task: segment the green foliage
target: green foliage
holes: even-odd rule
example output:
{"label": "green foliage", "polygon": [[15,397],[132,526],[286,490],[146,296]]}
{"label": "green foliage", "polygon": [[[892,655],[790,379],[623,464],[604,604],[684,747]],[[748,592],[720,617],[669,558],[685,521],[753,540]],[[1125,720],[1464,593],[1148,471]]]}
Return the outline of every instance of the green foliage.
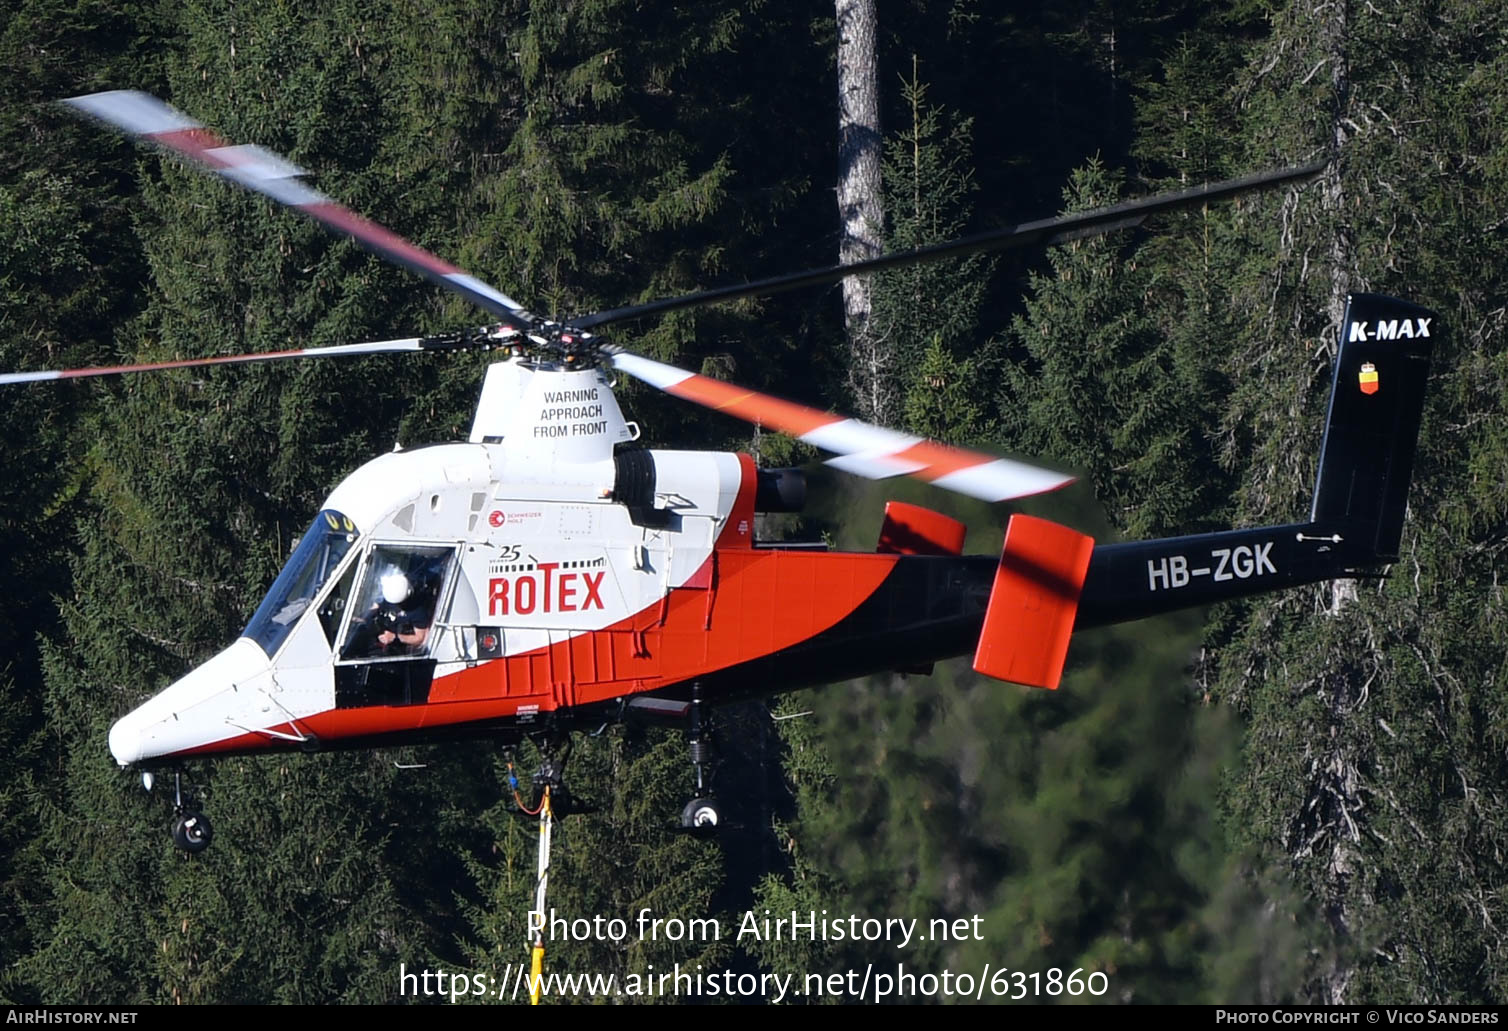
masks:
{"label": "green foliage", "polygon": [[[1114,236],[1079,241],[1052,250],[1053,276],[1033,275],[1025,312],[1012,326],[1013,339],[1026,360],[1007,367],[1007,388],[1001,399],[1002,419],[1017,449],[1048,455],[1084,471],[1096,488],[1116,528],[1131,537],[1166,535],[1196,530],[1219,496],[1208,432],[1216,399],[1210,395],[1206,363],[1189,357],[1199,333],[1171,335],[1160,331],[1154,312],[1154,269],[1122,254]],[[1077,173],[1066,195],[1070,211],[1110,205],[1119,197],[1119,178],[1096,160]]]}
{"label": "green foliage", "polygon": [[829,969],[904,961],[915,969],[977,969],[1005,954],[1017,970],[1099,971],[1109,977],[1108,1001],[1167,1001],[1198,998],[1216,933],[1202,912],[1208,895],[1220,882],[1224,838],[1208,817],[1214,782],[1207,774],[1229,750],[1230,731],[1179,686],[1194,635],[1187,621],[1164,629],[1164,647],[1153,648],[1135,631],[1104,632],[1077,644],[1073,669],[1056,695],[996,684],[950,665],[931,678],[879,678],[810,700],[820,713],[816,733],[833,776],[805,776],[790,879],[765,884],[758,902],[776,912],[811,910],[915,918],[930,930],[932,920],[971,922],[962,940],[924,942],[897,954],[894,945],[809,943],[762,950],[761,958],[775,969]]}
{"label": "green foliage", "polygon": [[[892,356],[908,428],[935,435],[927,426],[960,431],[951,440],[982,438],[989,428],[977,406],[952,407],[959,392],[978,390],[976,359],[953,357],[978,353],[978,317],[993,262],[979,256],[959,262],[917,265],[879,275],[873,290],[872,330]],[[970,166],[970,120],[953,118],[930,103],[913,62],[912,77],[902,83],[902,95],[909,108],[908,127],[886,142],[884,170],[887,252],[906,251],[957,238],[965,232],[975,187]]]}
{"label": "green foliage", "polygon": [[1290,865],[1305,903],[1323,919],[1303,995],[1314,1000],[1488,1000],[1502,995],[1502,947],[1492,885],[1500,884],[1501,827],[1488,800],[1503,793],[1502,765],[1491,758],[1497,733],[1496,679],[1504,665],[1495,624],[1494,551],[1502,522],[1502,492],[1481,489],[1483,472],[1500,467],[1501,393],[1481,378],[1499,344],[1500,238],[1484,229],[1501,219],[1498,171],[1502,140],[1488,113],[1501,104],[1500,81],[1482,77],[1498,58],[1481,43],[1502,30],[1502,12],[1469,2],[1431,9],[1396,2],[1355,12],[1287,9],[1242,78],[1242,137],[1250,154],[1301,153],[1336,146],[1339,164],[1283,214],[1283,265],[1232,293],[1246,327],[1232,342],[1253,376],[1238,386],[1232,429],[1257,443],[1240,467],[1244,518],[1287,508],[1308,483],[1309,465],[1327,379],[1305,355],[1324,352],[1345,290],[1393,292],[1436,307],[1447,331],[1436,340],[1434,387],[1425,420],[1403,557],[1388,584],[1347,592],[1310,590],[1225,615],[1216,629],[1217,692],[1250,716],[1243,772],[1229,784],[1229,807],[1242,839],[1270,862]]}
{"label": "green foliage", "polygon": [[[778,733],[758,710],[728,716],[722,792],[743,828],[719,846],[670,832],[691,777],[677,736],[613,729],[580,744],[571,782],[602,809],[559,825],[550,902],[566,915],[736,918],[747,909],[980,920],[984,940],[930,941],[899,957],[916,969],[1092,967],[1110,977],[1109,1000],[1497,1001],[1508,983],[1504,896],[1508,635],[1500,568],[1508,527],[1508,387],[1503,366],[1508,15],[1482,0],[1376,0],[1368,5],[1097,3],[1005,10],[966,1],[886,7],[882,53],[891,249],[966,233],[978,215],[1030,219],[1062,192],[1070,209],[1107,203],[1138,186],[1180,186],[1329,154],[1333,164],[1317,182],[1030,255],[908,270],[877,284],[878,322],[899,346],[907,428],[951,441],[1034,453],[1085,473],[1105,511],[1084,492],[1031,509],[1115,535],[1141,536],[1287,521],[1307,510],[1340,305],[1349,290],[1392,292],[1438,309],[1436,359],[1402,558],[1387,581],[1287,594],[1082,637],[1056,695],[1004,687],[948,665],[934,678],[889,676],[792,698]],[[6,1],[0,24],[0,150],[0,367],[34,369],[344,343],[471,324],[476,312],[305,221],[129,145],[51,103],[96,88],[147,88],[232,137],[285,152],[325,190],[542,311],[568,314],[826,262],[831,251],[832,18],[795,3],[321,1],[310,6]],[[169,850],[164,805],[111,766],[104,744],[111,721],[235,636],[323,497],[356,464],[401,442],[463,437],[485,356],[249,367],[139,380],[6,388],[0,571],[13,592],[0,638],[0,998],[25,1003],[390,1002],[399,964],[493,973],[525,960],[536,826],[513,815],[503,759],[486,743],[403,753],[425,770],[396,770],[389,753],[224,761],[192,778],[218,832],[212,850],[192,859]],[[622,328],[614,339],[711,374],[826,406],[843,380],[838,308],[830,293],[692,312]],[[806,976],[898,957],[860,943],[637,942],[623,948],[597,940],[552,944],[548,968],[627,974],[697,964]],[[669,446],[748,445],[744,427],[624,388],[650,439]],[[871,548],[882,496],[845,490],[803,517]],[[961,506],[974,552],[995,548],[1002,513]],[[755,440],[768,465],[812,457],[786,437]],[[889,494],[936,507],[939,494],[909,485]]]}
{"label": "green foliage", "polygon": [[980,362],[973,359],[955,360],[938,337],[933,337],[917,365],[915,386],[907,393],[904,410],[907,427],[931,438],[960,443],[982,442],[992,436],[993,423],[987,417],[988,407],[980,395],[980,384],[987,380]]}
{"label": "green foliage", "polygon": [[[112,327],[140,309],[128,282],[141,256],[130,226],[133,197],[128,149],[99,138],[49,103],[129,70],[150,86],[158,61],[140,37],[159,23],[155,6],[29,1],[6,3],[0,22],[0,64],[9,72],[0,83],[0,148],[11,158],[0,173],[0,364],[7,369],[43,369],[109,358]],[[0,853],[11,858],[0,875],[0,998],[12,996],[4,968],[42,942],[22,914],[43,895],[43,872],[28,853],[28,844],[44,831],[28,789],[32,778],[57,768],[42,731],[41,657],[36,639],[58,629],[54,596],[67,593],[69,569],[64,550],[73,542],[83,470],[78,459],[90,393],[16,387],[0,403],[9,432],[0,459],[6,490],[0,494],[0,573],[9,591],[8,614],[0,623],[0,843]]]}

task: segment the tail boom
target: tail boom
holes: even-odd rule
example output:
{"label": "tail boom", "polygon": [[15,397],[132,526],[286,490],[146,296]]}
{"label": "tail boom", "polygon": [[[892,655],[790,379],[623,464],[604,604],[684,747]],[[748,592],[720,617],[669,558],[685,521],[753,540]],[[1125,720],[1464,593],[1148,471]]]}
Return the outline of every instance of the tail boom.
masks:
{"label": "tail boom", "polygon": [[1377,556],[1368,539],[1348,536],[1352,527],[1333,522],[1292,524],[1155,540],[1101,545],[1094,549],[1080,598],[1075,629],[1085,629],[1326,580],[1358,575],[1357,571],[1377,564]]}

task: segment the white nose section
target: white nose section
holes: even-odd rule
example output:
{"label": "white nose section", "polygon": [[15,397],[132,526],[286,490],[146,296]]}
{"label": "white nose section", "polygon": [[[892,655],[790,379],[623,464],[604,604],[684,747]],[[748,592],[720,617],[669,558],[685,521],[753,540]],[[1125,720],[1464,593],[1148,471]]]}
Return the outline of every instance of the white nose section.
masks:
{"label": "white nose section", "polygon": [[244,734],[258,723],[247,722],[259,707],[256,699],[266,702],[265,689],[271,684],[271,665],[265,653],[249,639],[241,639],[116,722],[109,733],[109,747],[118,764],[125,766],[151,759],[167,757]]}
{"label": "white nose section", "polygon": [[114,723],[109,734],[109,747],[112,754],[122,767],[128,766],[142,759],[141,746],[141,732],[140,721],[134,719],[139,709]]}

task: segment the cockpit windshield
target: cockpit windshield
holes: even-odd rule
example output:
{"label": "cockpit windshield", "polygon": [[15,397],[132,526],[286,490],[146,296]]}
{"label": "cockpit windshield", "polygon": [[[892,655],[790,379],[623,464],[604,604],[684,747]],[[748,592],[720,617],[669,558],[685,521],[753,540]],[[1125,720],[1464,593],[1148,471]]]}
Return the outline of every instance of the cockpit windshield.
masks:
{"label": "cockpit windshield", "polygon": [[357,540],[358,534],[351,520],[338,512],[326,509],[320,513],[302,538],[243,633],[272,657],[313,602]]}

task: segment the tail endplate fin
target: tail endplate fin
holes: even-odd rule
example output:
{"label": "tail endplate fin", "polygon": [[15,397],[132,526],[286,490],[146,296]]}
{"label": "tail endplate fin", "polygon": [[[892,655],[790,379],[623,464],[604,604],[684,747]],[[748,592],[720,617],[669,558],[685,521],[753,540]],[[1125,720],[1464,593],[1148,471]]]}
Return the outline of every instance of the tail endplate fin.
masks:
{"label": "tail endplate fin", "polygon": [[962,555],[967,528],[961,522],[926,508],[897,501],[889,501],[886,505],[883,522],[876,550],[880,553],[912,555]]}
{"label": "tail endplate fin", "polygon": [[1076,617],[1079,598],[1094,546],[1093,539],[1061,525],[1043,519],[1017,514],[1010,521],[973,664],[974,670],[997,679],[1048,689],[1057,689]]}

